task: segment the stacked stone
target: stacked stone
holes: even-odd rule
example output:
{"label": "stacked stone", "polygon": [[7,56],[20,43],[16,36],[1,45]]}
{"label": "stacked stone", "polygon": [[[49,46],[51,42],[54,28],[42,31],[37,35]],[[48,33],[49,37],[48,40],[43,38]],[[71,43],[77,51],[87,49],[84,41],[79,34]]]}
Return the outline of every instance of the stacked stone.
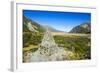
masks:
{"label": "stacked stone", "polygon": [[51,32],[47,29],[45,33],[44,32],[44,36],[40,45],[39,46],[38,50],[30,55],[30,57],[29,62],[42,61],[51,61],[64,60],[65,57],[66,59],[66,51],[62,48],[58,47],[58,46],[55,42],[55,41]]}

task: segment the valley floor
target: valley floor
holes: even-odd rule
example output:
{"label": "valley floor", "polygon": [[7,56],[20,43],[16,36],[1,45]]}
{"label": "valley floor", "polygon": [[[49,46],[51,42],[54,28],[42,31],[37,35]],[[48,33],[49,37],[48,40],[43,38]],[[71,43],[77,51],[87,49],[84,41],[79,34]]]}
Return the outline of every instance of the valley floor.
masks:
{"label": "valley floor", "polygon": [[[70,52],[69,59],[65,59],[68,60],[82,60],[91,59],[91,35],[89,34],[81,34],[69,33],[55,32],[57,33],[53,32],[52,32],[55,42],[59,45],[57,46],[64,48],[66,52],[67,51]],[[28,58],[27,57],[28,53],[31,53],[29,52],[34,53],[37,49],[38,51],[39,46],[34,44],[29,44],[29,46],[23,48],[23,62],[26,62]],[[34,41],[33,39],[34,43],[36,40]]]}

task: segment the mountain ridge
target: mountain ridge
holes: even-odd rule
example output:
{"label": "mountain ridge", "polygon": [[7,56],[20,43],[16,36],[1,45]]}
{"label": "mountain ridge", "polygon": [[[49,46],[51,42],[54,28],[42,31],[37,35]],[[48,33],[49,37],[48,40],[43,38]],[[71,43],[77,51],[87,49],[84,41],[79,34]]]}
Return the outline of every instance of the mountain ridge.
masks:
{"label": "mountain ridge", "polygon": [[91,33],[91,27],[90,23],[84,22],[86,23],[83,23],[79,25],[72,28],[69,33]]}
{"label": "mountain ridge", "polygon": [[38,23],[30,19],[25,16],[23,16],[23,31],[32,32],[44,32],[44,28]]}

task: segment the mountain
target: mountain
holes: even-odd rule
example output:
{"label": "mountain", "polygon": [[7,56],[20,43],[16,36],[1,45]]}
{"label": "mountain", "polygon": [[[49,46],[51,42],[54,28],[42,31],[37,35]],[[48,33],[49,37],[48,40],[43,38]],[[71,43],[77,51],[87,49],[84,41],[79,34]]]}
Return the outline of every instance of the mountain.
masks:
{"label": "mountain", "polygon": [[83,23],[73,28],[70,32],[71,33],[91,33],[91,24],[89,23]]}
{"label": "mountain", "polygon": [[23,31],[26,32],[44,32],[44,29],[41,25],[34,21],[24,16],[23,17]]}
{"label": "mountain", "polygon": [[61,32],[61,31],[54,28],[48,25],[43,26],[45,30],[46,29],[47,29],[51,31],[52,32]]}

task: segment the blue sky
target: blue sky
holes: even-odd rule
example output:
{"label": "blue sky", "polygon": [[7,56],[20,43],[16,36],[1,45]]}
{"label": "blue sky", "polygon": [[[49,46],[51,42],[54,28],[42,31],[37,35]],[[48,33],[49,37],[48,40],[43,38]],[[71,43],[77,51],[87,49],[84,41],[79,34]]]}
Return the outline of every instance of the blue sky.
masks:
{"label": "blue sky", "polygon": [[89,13],[80,13],[76,12],[78,13],[74,12],[63,12],[49,11],[43,11],[29,10],[23,10],[23,15],[40,24],[44,26],[47,25],[48,25],[58,30],[68,32],[74,27],[81,24],[85,22],[91,22],[91,14]]}

